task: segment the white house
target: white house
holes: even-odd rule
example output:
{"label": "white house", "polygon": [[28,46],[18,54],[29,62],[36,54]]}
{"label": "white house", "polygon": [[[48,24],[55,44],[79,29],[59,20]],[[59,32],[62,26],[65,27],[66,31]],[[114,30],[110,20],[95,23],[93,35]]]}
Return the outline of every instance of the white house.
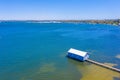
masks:
{"label": "white house", "polygon": [[68,50],[67,56],[74,59],[81,61],[84,61],[88,59],[89,58],[89,54],[86,52],[78,50],[72,48]]}
{"label": "white house", "polygon": [[118,25],[120,26],[120,22]]}

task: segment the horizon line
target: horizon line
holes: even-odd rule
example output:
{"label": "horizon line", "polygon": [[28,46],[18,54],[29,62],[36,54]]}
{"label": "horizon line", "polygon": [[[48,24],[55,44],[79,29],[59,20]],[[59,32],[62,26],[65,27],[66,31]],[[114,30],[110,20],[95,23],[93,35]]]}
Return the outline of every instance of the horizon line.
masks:
{"label": "horizon line", "polygon": [[110,18],[112,19],[108,18],[110,19],[106,18],[108,19],[0,19],[0,21],[63,21],[61,20],[68,21],[73,21],[86,20],[116,20],[120,19],[120,18]]}

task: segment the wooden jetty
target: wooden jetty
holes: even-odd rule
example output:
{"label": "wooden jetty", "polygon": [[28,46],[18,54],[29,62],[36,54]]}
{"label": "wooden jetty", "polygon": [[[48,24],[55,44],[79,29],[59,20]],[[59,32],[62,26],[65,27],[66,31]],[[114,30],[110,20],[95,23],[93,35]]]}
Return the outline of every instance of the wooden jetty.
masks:
{"label": "wooden jetty", "polygon": [[103,67],[109,69],[120,73],[120,69],[119,69],[112,67],[109,66],[102,63],[97,62],[89,59],[88,59],[85,61],[92,63]]}
{"label": "wooden jetty", "polygon": [[90,59],[89,58],[88,60],[89,56],[88,52],[86,52],[78,50],[72,48],[68,50],[67,56],[69,57],[83,62],[86,61],[100,66],[106,68],[120,73],[120,69],[115,68],[104,64],[102,63],[100,63]]}

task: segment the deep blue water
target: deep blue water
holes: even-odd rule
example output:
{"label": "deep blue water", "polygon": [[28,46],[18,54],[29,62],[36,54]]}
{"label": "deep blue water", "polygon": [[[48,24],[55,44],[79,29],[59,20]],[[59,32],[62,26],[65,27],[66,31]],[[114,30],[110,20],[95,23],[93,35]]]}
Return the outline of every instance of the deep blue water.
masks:
{"label": "deep blue water", "polygon": [[[90,54],[90,58],[97,61],[117,64],[118,65],[114,67],[120,68],[120,59],[115,57],[117,56],[115,55],[120,55],[120,27],[111,25],[99,24],[88,24],[60,23],[37,23],[17,22],[4,22],[0,23],[0,80],[62,80],[79,80],[82,75],[81,74],[78,70],[77,71],[76,65],[72,64],[70,60],[66,57],[65,56],[70,47],[77,49],[89,52]],[[77,65],[81,65],[83,64],[79,64]]]}

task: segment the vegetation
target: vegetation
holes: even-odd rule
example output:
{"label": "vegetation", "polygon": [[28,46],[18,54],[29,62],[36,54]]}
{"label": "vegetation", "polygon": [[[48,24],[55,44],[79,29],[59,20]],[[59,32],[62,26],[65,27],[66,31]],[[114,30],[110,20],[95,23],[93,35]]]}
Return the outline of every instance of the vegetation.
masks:
{"label": "vegetation", "polygon": [[21,21],[33,22],[37,22],[50,23],[84,23],[97,24],[107,24],[116,25],[120,25],[120,19],[106,19],[104,20],[0,20],[0,22],[4,22],[2,21],[7,22],[11,21],[9,22],[13,21],[12,22],[18,21],[23,22]]}
{"label": "vegetation", "polygon": [[60,20],[60,22],[69,22],[82,23],[86,23],[99,24],[107,24],[116,25],[120,25],[120,19],[108,19],[110,20],[107,19],[105,20]]}

